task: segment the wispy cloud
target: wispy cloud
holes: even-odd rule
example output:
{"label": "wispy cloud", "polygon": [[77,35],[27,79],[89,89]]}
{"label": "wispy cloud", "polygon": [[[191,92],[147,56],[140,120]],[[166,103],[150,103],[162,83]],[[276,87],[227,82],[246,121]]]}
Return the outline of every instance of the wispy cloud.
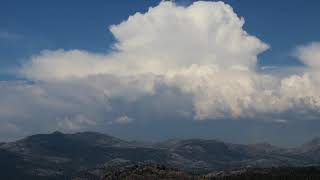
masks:
{"label": "wispy cloud", "polygon": [[22,35],[15,33],[3,30],[0,29],[0,40],[4,40],[13,41],[18,40],[22,38]]}

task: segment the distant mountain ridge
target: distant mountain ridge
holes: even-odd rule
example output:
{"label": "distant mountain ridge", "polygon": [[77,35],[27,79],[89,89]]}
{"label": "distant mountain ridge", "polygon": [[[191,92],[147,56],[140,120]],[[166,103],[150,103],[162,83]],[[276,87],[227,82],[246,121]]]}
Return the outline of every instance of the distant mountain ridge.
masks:
{"label": "distant mountain ridge", "polygon": [[21,179],[21,177],[33,177],[30,179],[39,179],[71,177],[86,169],[93,169],[102,165],[110,167],[123,162],[140,163],[161,164],[170,167],[175,167],[183,170],[197,172],[209,172],[218,170],[233,169],[248,167],[262,167],[301,166],[316,165],[320,164],[320,139],[315,139],[297,148],[291,149],[278,148],[267,143],[252,144],[246,145],[226,143],[216,140],[190,139],[180,140],[170,140],[152,144],[148,144],[123,140],[109,135],[92,132],[86,132],[71,134],[66,134],[59,132],[55,132],[50,134],[43,134],[33,135],[14,142],[0,144],[0,157],[6,157],[1,163],[1,167],[12,173],[4,177],[0,173],[0,179]]}
{"label": "distant mountain ridge", "polygon": [[299,147],[298,148],[299,150],[304,151],[311,151],[315,150],[320,149],[320,137],[316,137],[314,138],[310,141],[306,143]]}

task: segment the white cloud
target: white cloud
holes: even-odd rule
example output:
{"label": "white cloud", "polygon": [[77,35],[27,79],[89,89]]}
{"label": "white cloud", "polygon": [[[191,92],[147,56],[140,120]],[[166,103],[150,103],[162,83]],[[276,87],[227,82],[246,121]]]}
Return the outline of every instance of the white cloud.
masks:
{"label": "white cloud", "polygon": [[133,76],[141,74],[151,73],[157,75],[165,75],[169,72],[174,72],[180,69],[189,67],[194,64],[203,65],[209,65],[213,64],[226,68],[235,67],[250,68],[254,68],[256,64],[256,55],[269,47],[253,36],[248,35],[242,28],[244,21],[235,14],[230,6],[220,2],[196,2],[192,5],[188,7],[180,7],[171,2],[162,2],[156,7],[152,8],[145,14],[138,13],[132,16],[127,20],[118,25],[111,26],[110,30],[118,41],[115,45],[115,52],[107,55],[90,53],[78,50],[65,51],[61,50],[53,51],[44,51],[38,56],[34,56],[29,64],[26,65],[20,72],[27,77],[35,80],[66,79],[76,77],[84,77],[90,75],[105,74],[109,74],[121,76]]}
{"label": "white cloud", "polygon": [[70,130],[73,131],[77,131],[85,129],[87,129],[89,128],[87,127],[94,126],[97,124],[95,120],[90,119],[81,114],[79,114],[74,117],[70,118],[71,117],[65,117],[61,120],[58,121],[58,126],[62,129]]}
{"label": "white cloud", "polygon": [[314,42],[307,45],[299,46],[294,54],[306,65],[310,68],[320,68],[320,42]]}
{"label": "white cloud", "polygon": [[115,119],[114,122],[114,123],[119,124],[128,124],[132,122],[133,120],[133,119],[125,115],[123,116],[121,116]]}
{"label": "white cloud", "polygon": [[[188,95],[193,102],[195,118],[200,119],[239,118],[250,118],[270,116],[279,119],[293,112],[297,117],[316,116],[320,113],[320,89],[317,71],[310,68],[318,67],[318,43],[299,48],[297,55],[309,67],[299,74],[282,77],[257,71],[257,55],[268,49],[268,45],[257,38],[249,34],[243,29],[244,19],[237,16],[229,5],[219,2],[195,2],[187,7],[177,6],[172,2],[164,1],[144,14],[137,13],[121,23],[109,27],[118,42],[114,45],[114,51],[108,54],[99,54],[78,50],[70,50],[44,51],[39,55],[33,56],[29,62],[19,72],[27,78],[35,81],[36,86],[46,84],[40,91],[48,95],[38,95],[41,101],[49,99],[56,103],[64,102],[63,99],[71,99],[72,104],[68,101],[64,103],[75,105],[73,109],[66,105],[68,110],[75,113],[84,109],[91,116],[98,112],[102,114],[98,106],[106,102],[110,106],[108,111],[114,110],[110,101],[114,98],[125,98],[129,103],[146,96],[152,96],[158,93],[158,87],[175,88]],[[93,104],[94,101],[98,104],[86,109],[78,104]],[[171,111],[178,112],[177,108]],[[105,97],[106,101],[100,101]],[[314,113],[309,115],[310,110]]]}

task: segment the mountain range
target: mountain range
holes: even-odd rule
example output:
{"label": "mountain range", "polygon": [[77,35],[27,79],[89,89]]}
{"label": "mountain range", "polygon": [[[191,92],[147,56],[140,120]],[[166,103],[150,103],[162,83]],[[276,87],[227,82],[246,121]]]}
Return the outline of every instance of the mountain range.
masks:
{"label": "mountain range", "polygon": [[320,164],[320,138],[316,138],[298,147],[289,149],[276,147],[267,143],[251,144],[247,145],[227,143],[216,140],[192,139],[179,140],[175,139],[156,143],[142,143],[134,141],[128,141],[104,134],[92,132],[85,132],[70,134],[66,134],[59,132],[55,132],[50,134],[43,134],[33,135],[17,141],[0,144],[0,166],[1,170],[0,179],[76,179],[80,176],[101,176],[101,169],[110,169],[124,165],[148,164],[164,166],[168,168],[176,168],[188,172],[199,174],[209,173],[226,170],[233,170],[245,168],[295,167],[316,166]]}

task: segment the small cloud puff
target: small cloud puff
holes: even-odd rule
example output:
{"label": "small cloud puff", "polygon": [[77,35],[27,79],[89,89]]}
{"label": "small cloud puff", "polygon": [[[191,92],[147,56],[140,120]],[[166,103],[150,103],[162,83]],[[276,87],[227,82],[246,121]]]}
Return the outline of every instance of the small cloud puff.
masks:
{"label": "small cloud puff", "polygon": [[320,42],[313,42],[306,45],[299,46],[294,53],[295,56],[301,60],[301,62],[308,66],[310,68],[320,68]]}
{"label": "small cloud puff", "polygon": [[125,115],[123,116],[121,116],[115,119],[114,122],[114,123],[122,125],[128,124],[132,122],[133,120],[133,119]]}
{"label": "small cloud puff", "polygon": [[80,114],[73,117],[66,117],[60,120],[58,120],[58,127],[63,130],[72,131],[77,131],[87,129],[91,126],[92,126],[96,125],[96,121],[93,120],[86,117],[86,116]]}

